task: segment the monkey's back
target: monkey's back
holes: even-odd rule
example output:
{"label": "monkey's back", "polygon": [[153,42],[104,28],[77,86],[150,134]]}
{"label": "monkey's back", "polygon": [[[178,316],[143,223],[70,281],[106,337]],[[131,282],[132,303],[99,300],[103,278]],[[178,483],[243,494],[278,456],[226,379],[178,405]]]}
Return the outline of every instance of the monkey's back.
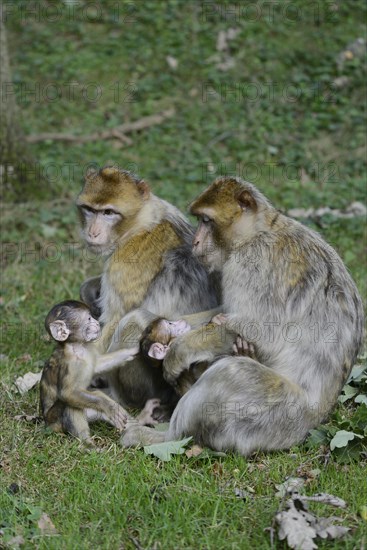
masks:
{"label": "monkey's back", "polygon": [[47,425],[52,427],[55,431],[63,431],[61,419],[66,405],[58,398],[63,372],[65,375],[65,366],[63,363],[63,351],[57,347],[46,363],[42,373],[40,385],[40,407],[41,413]]}
{"label": "monkey's back", "polygon": [[[243,327],[255,325],[260,339],[254,341],[259,350],[259,360],[304,388],[310,400],[316,403],[334,402],[353,365],[361,345],[363,332],[363,311],[361,299],[352,278],[337,253],[316,232],[285,216],[280,215],[272,231],[261,233],[244,245],[240,255],[232,254],[224,268],[224,300],[231,313],[243,312]],[[251,342],[251,334],[244,334]]]}

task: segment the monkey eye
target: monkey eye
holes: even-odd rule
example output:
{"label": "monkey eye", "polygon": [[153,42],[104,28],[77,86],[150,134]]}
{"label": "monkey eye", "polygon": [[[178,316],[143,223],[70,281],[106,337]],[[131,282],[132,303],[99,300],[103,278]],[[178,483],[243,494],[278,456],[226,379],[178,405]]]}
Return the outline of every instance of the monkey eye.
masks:
{"label": "monkey eye", "polygon": [[82,205],[80,208],[86,213],[94,213],[94,209],[89,206],[85,205]]}
{"label": "monkey eye", "polygon": [[204,215],[201,219],[202,223],[206,224],[211,222],[212,221],[208,216]]}
{"label": "monkey eye", "polygon": [[108,216],[114,215],[116,213],[111,209],[107,209],[103,211],[103,215]]}

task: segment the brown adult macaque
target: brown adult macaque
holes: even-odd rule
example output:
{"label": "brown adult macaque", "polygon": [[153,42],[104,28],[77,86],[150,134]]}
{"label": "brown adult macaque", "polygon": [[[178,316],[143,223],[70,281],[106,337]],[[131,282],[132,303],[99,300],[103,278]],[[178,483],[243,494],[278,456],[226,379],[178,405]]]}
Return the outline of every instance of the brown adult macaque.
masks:
{"label": "brown adult macaque", "polygon": [[[243,342],[239,336],[221,326],[227,319],[221,315],[215,315],[209,323],[205,323],[194,333],[190,324],[184,319],[173,321],[162,318],[158,318],[150,323],[142,335],[140,346],[141,353],[154,368],[163,368],[170,376],[171,383],[180,397],[185,394],[215,360],[231,351],[237,355],[253,356],[254,352],[253,346]],[[186,337],[190,344],[191,354],[185,353],[182,358],[179,351],[185,348]],[[196,344],[193,343],[196,337]]]}
{"label": "brown adult macaque", "polygon": [[[256,360],[249,357],[226,357],[215,362],[180,400],[173,414],[167,434],[157,434],[148,429],[129,425],[121,440],[124,445],[179,439],[191,435],[198,443],[219,450],[233,450],[245,455],[261,450],[285,449],[302,441],[309,431],[325,419],[333,407],[355,361],[362,342],[363,328],[363,313],[361,300],[355,285],[339,256],[316,232],[278,212],[255,186],[238,178],[223,177],[218,179],[191,204],[191,212],[200,219],[194,242],[194,253],[211,269],[221,269],[225,327],[240,334],[243,340],[256,345]],[[191,346],[188,335],[179,351],[182,363],[186,365],[185,354],[193,354],[197,343],[195,335]],[[164,364],[166,379],[177,378],[181,373]]]}
{"label": "brown adult macaque", "polygon": [[[40,386],[40,401],[41,411],[47,425],[56,432],[68,433],[92,445],[89,426],[90,421],[100,419],[107,421],[121,431],[125,426],[129,416],[122,407],[103,392],[88,389],[94,375],[104,374],[132,359],[138,353],[138,347],[116,351],[108,354],[100,355],[95,344],[100,335],[100,323],[92,316],[88,307],[83,302],[68,300],[54,306],[48,314],[45,321],[46,330],[58,344],[43,370]],[[159,404],[153,401],[147,404],[146,412]],[[143,418],[147,422],[147,413]]]}
{"label": "brown adult macaque", "polygon": [[[192,227],[178,209],[152,194],[147,183],[128,172],[114,167],[106,167],[96,172],[88,174],[83,188],[77,200],[82,226],[82,235],[88,247],[106,258],[100,285],[100,297],[97,304],[101,311],[100,321],[104,325],[101,340],[101,349],[105,352],[110,346],[111,339],[119,321],[134,308],[141,307],[155,314],[174,319],[186,314],[197,312],[215,307],[218,303],[215,276],[209,277],[206,269],[193,254],[191,247],[194,233]],[[142,407],[147,399],[155,397],[164,398],[164,395],[151,394],[152,380],[145,380],[145,366],[138,357],[128,370],[121,369],[117,376],[107,377],[107,383],[121,404]],[[86,296],[88,303],[95,303],[93,296],[98,296],[98,277],[82,286],[82,297]],[[154,377],[160,377],[164,393],[166,389],[161,373],[157,372]],[[132,388],[131,393],[127,392],[126,388]]]}

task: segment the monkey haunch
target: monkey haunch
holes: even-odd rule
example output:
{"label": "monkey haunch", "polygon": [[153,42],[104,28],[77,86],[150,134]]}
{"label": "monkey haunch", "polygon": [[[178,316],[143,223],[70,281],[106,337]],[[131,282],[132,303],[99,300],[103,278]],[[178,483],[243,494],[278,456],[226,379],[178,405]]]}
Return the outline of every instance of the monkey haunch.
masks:
{"label": "monkey haunch", "polygon": [[[225,326],[247,339],[250,325],[264,328],[256,337],[256,360],[244,357],[226,357],[215,362],[180,400],[174,412],[167,435],[157,435],[146,429],[127,430],[122,441],[125,445],[162,439],[176,439],[191,435],[199,442],[218,450],[232,449],[246,455],[254,451],[286,448],[301,441],[310,429],[322,421],[332,408],[356,358],[362,339],[363,314],[361,301],[355,285],[338,255],[317,233],[278,212],[254,186],[236,178],[219,178],[192,203],[191,212],[200,219],[194,242],[194,253],[211,269],[220,269],[222,274],[223,309],[227,315]],[[196,339],[191,345],[188,333],[184,345],[177,350],[183,363],[188,363],[195,354]],[[167,381],[180,375],[165,364]],[[321,334],[314,333],[318,326]]]}
{"label": "monkey haunch", "polygon": [[[102,279],[95,278],[84,284],[81,290],[83,299],[101,311],[101,321],[104,326],[101,340],[103,349],[114,350],[114,343],[110,340],[117,324],[124,315],[136,307],[142,307],[158,315],[175,318],[181,315],[208,309],[217,305],[216,293],[206,270],[193,254],[191,248],[193,230],[182,214],[170,204],[153,195],[145,182],[125,171],[109,166],[87,176],[85,184],[77,200],[82,226],[82,235],[88,247],[106,256]],[[142,407],[148,398],[159,397],[164,400],[172,392],[159,371],[151,370],[138,358],[126,369],[120,370],[117,376],[109,377],[108,383],[115,399],[127,406]],[[152,394],[152,388],[162,392]],[[97,305],[94,299],[100,295]]]}

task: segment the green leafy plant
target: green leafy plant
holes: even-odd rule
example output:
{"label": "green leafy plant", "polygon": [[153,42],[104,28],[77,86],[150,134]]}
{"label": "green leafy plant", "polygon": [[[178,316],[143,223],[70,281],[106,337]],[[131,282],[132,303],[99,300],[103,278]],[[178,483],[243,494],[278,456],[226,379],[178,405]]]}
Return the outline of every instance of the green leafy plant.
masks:
{"label": "green leafy plant", "polygon": [[[329,445],[331,453],[341,462],[348,462],[352,460],[361,458],[367,451],[367,368],[366,363],[354,366],[338,400],[343,406],[338,408],[332,416],[330,423],[321,426],[311,431],[307,443],[310,446]],[[366,360],[366,354],[362,359]]]}

